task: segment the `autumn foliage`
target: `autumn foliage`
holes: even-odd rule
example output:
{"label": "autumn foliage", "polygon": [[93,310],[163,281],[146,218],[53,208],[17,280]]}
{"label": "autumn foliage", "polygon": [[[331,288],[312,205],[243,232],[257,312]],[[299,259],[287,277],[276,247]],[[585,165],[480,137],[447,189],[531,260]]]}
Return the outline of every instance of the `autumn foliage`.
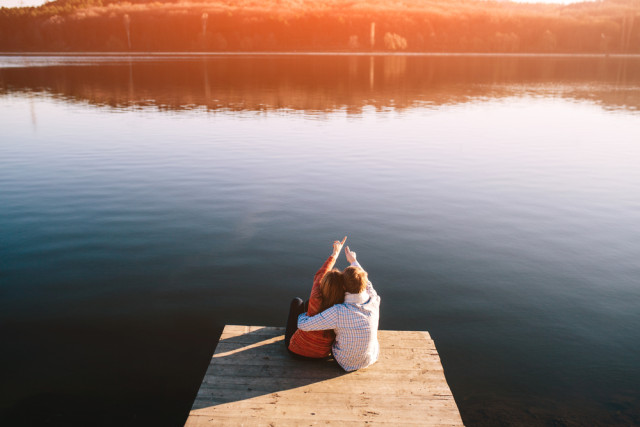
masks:
{"label": "autumn foliage", "polygon": [[0,9],[0,51],[313,51],[395,51],[418,52],[517,52],[548,53],[640,53],[640,0],[607,0],[566,5],[520,3],[472,0],[218,0],[175,1],[58,0],[37,8]]}

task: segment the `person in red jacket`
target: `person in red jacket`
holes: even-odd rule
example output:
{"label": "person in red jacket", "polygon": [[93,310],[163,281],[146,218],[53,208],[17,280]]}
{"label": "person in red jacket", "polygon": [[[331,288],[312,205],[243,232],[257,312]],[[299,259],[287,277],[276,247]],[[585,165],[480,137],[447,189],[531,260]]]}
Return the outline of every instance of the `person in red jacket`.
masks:
{"label": "person in red jacket", "polygon": [[336,304],[344,302],[344,279],[341,271],[333,268],[347,237],[340,241],[334,241],[332,253],[315,275],[309,299],[306,303],[299,298],[294,298],[291,303],[285,335],[285,345],[288,351],[297,356],[314,359],[323,359],[331,355],[331,348],[336,336],[334,330],[304,331],[297,329],[298,316],[306,312],[307,316],[313,316]]}

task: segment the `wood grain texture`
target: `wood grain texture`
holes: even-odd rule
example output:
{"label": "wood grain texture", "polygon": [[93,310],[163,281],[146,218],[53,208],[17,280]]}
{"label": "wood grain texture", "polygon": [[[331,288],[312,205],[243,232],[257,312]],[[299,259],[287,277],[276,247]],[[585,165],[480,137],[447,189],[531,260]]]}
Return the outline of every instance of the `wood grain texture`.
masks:
{"label": "wood grain texture", "polygon": [[226,325],[202,382],[185,425],[189,427],[212,426],[237,426],[400,425],[463,426],[457,406],[446,381],[436,348],[428,333],[420,331],[378,331],[381,350],[379,360],[372,366],[350,373],[344,372],[335,361],[313,361],[297,360],[288,354],[283,343],[284,328],[253,326]]}

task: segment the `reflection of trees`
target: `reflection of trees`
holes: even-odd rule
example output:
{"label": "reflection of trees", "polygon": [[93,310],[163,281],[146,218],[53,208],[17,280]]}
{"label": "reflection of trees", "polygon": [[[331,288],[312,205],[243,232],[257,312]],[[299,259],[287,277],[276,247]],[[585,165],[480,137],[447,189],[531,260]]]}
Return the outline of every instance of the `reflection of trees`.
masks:
{"label": "reflection of trees", "polygon": [[330,111],[341,109],[356,113],[366,106],[402,109],[424,104],[437,105],[461,103],[478,98],[498,98],[532,93],[593,101],[609,108],[640,109],[640,58],[606,58],[430,56],[391,56],[375,57],[361,56],[302,56],[204,57],[176,60],[127,60],[100,66],[56,66],[0,69],[0,93],[19,91],[49,93],[56,97],[117,108],[136,106],[152,106],[162,109],[181,110],[204,107],[209,110],[247,110],[258,111],[280,109],[315,111]]}
{"label": "reflection of trees", "polygon": [[384,75],[386,80],[402,78],[406,75],[407,60],[407,56],[389,56],[384,58],[383,64],[384,70]]}

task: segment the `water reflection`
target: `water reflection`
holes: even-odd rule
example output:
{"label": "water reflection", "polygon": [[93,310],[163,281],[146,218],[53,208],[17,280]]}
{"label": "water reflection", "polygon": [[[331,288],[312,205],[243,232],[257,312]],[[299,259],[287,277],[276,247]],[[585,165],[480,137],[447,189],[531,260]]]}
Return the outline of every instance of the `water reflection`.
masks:
{"label": "water reflection", "polygon": [[385,298],[382,329],[428,329],[436,340],[450,384],[467,425],[640,425],[639,367],[640,343],[640,197],[640,147],[637,143],[640,61],[629,58],[341,56],[182,56],[175,58],[144,57],[0,58],[0,331],[3,341],[0,412],[6,408],[12,419],[2,425],[53,420],[65,425],[101,413],[106,425],[135,419],[137,424],[180,425],[185,419],[222,325],[237,323],[276,325],[283,320],[279,306],[304,285],[337,227],[356,244]]}
{"label": "water reflection", "polygon": [[528,95],[554,97],[593,102],[607,108],[637,111],[640,107],[640,58],[582,57],[392,56],[302,56],[242,56],[73,58],[41,59],[38,67],[32,66],[37,59],[27,58],[23,68],[15,56],[0,59],[0,93],[31,92],[48,94],[74,102],[83,102],[120,109],[134,107],[154,107],[165,110],[181,110],[199,108],[236,111],[294,110],[327,112],[344,109],[357,115],[365,107],[404,109],[416,106],[456,104],[486,98],[492,99]]}

